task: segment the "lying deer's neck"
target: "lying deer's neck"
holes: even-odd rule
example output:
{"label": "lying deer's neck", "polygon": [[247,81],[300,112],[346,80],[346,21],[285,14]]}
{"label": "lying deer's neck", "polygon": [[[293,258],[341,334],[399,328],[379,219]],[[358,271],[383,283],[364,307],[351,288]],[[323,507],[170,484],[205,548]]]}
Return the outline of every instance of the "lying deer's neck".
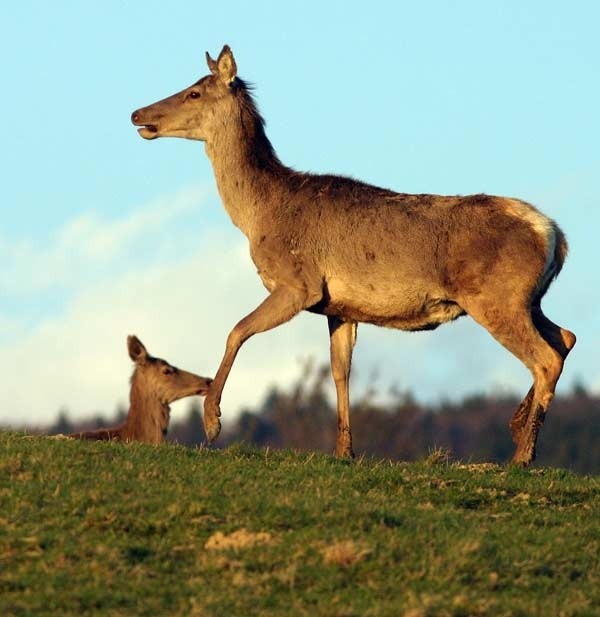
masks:
{"label": "lying deer's neck", "polygon": [[161,443],[164,439],[169,421],[169,406],[161,403],[156,397],[149,395],[139,382],[134,378],[132,382],[130,396],[130,407],[128,415],[122,428],[123,439],[133,439],[150,443]]}
{"label": "lying deer's neck", "polygon": [[268,211],[271,205],[278,201],[282,185],[281,180],[292,171],[281,164],[264,132],[260,118],[257,114],[244,109],[239,109],[229,117],[234,119],[223,124],[215,137],[206,143],[206,152],[212,164],[219,192],[225,208],[233,222],[249,238],[252,234],[256,224]]}

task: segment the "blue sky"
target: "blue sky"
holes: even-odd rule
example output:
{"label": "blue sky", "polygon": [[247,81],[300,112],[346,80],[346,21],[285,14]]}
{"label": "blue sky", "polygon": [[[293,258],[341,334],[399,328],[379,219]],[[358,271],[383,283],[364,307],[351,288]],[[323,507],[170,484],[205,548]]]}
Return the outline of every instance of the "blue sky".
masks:
{"label": "blue sky", "polygon": [[[181,89],[206,73],[204,50],[216,55],[225,42],[232,46],[241,76],[253,82],[269,135],[283,162],[302,170],[342,173],[402,191],[459,194],[482,192],[514,196],[533,202],[562,225],[571,243],[571,256],[543,305],[551,318],[577,332],[579,341],[566,367],[561,388],[568,389],[576,379],[600,391],[598,251],[600,144],[600,43],[597,35],[600,7],[596,2],[261,2],[245,3],[151,2],[23,2],[1,8],[0,51],[3,61],[2,225],[0,231],[0,368],[5,380],[0,402],[0,422],[47,421],[64,405],[77,417],[110,410],[127,398],[128,361],[124,337],[135,331],[154,353],[207,376],[216,371],[229,329],[265,295],[248,257],[245,240],[229,221],[217,198],[211,169],[201,144],[179,140],[142,141],[128,121],[131,111]],[[430,334],[407,334],[361,326],[355,356],[354,392],[358,393],[377,374],[376,386],[383,395],[392,383],[426,400],[457,397],[469,391],[526,390],[531,380],[521,364],[466,318]],[[241,405],[258,401],[271,383],[284,386],[299,373],[299,360],[309,355],[326,362],[329,354],[325,320],[305,314],[278,330],[252,339],[242,350],[223,398],[223,412],[231,417]]]}

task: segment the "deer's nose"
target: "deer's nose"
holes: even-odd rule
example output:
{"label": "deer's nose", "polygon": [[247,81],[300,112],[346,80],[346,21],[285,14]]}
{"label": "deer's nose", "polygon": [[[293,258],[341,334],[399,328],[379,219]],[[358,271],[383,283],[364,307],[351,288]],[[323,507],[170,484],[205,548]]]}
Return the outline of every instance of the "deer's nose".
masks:
{"label": "deer's nose", "polygon": [[137,110],[131,114],[131,120],[133,124],[136,124],[139,120],[140,116],[139,115],[139,111]]}

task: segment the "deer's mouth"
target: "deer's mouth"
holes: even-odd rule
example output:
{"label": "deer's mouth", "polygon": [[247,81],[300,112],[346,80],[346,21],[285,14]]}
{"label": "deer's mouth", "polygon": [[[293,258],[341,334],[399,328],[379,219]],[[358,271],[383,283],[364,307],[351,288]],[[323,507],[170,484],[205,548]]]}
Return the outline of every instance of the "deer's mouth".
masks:
{"label": "deer's mouth", "polygon": [[145,139],[153,139],[159,136],[158,133],[158,129],[156,125],[151,124],[147,124],[138,129],[138,134]]}
{"label": "deer's mouth", "polygon": [[145,122],[144,116],[146,115],[143,109],[135,111],[131,114],[131,120],[134,125],[138,127],[138,132],[143,138],[148,139],[153,139],[159,136],[158,129],[157,125],[152,123]]}

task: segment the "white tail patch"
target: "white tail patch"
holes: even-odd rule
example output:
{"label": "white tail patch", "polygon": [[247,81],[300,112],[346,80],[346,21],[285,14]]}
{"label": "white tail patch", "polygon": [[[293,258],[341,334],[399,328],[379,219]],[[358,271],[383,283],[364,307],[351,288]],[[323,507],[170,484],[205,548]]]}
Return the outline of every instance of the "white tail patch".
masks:
{"label": "white tail patch", "polygon": [[514,199],[508,199],[505,203],[508,214],[524,221],[531,226],[536,233],[542,238],[545,245],[546,257],[544,269],[537,286],[536,292],[545,287],[556,271],[555,253],[556,247],[556,227],[554,221],[544,215],[540,212],[532,205],[522,201]]}

